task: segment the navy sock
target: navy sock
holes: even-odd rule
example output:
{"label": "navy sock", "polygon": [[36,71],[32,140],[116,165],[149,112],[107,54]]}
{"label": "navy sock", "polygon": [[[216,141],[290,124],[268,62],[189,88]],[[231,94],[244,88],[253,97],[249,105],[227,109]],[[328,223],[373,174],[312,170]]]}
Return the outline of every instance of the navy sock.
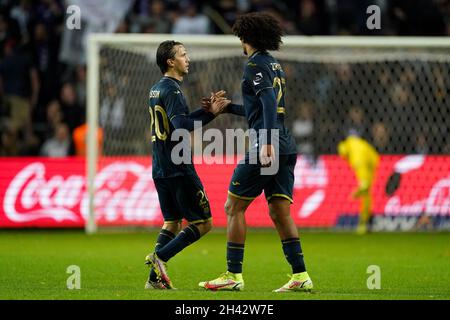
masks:
{"label": "navy sock", "polygon": [[189,225],[178,234],[175,239],[172,240],[161,249],[156,251],[157,256],[162,260],[166,262],[189,245],[200,239],[200,232],[194,224]]}
{"label": "navy sock", "polygon": [[[155,251],[162,249],[165,245],[175,238],[175,234],[165,229],[162,229],[157,239],[155,247]],[[150,276],[149,276],[151,281],[155,281],[157,280],[157,276],[155,272],[152,267],[150,272]]]}
{"label": "navy sock", "polygon": [[244,252],[244,244],[233,243],[231,242],[227,242],[227,261],[228,271],[234,273],[242,273],[242,269]]}
{"label": "navy sock", "polygon": [[287,260],[291,266],[293,273],[299,273],[307,271],[304,262],[303,255],[299,238],[289,238],[282,241],[283,251]]}

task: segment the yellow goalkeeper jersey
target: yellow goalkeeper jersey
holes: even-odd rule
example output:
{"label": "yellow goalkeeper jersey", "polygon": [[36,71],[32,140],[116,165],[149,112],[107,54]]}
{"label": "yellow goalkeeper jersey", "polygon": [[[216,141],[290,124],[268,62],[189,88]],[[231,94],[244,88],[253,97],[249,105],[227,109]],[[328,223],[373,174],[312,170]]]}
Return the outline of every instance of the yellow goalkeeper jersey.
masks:
{"label": "yellow goalkeeper jersey", "polygon": [[360,186],[370,186],[372,183],[374,174],[379,161],[379,156],[374,147],[369,144],[368,142],[361,138],[356,136],[350,136],[338,144],[338,154],[345,159],[353,169],[359,182]]}

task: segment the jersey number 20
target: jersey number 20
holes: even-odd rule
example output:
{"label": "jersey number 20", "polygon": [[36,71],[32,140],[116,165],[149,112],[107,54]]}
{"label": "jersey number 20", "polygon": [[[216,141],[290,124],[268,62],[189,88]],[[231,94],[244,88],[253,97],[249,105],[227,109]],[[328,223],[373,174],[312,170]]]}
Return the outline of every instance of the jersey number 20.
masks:
{"label": "jersey number 20", "polygon": [[[169,123],[167,115],[165,111],[161,106],[155,104],[154,111],[151,106],[150,108],[149,106],[150,119],[151,125],[150,123],[150,128],[152,133],[155,132],[156,136],[152,134],[152,142],[156,141],[156,137],[160,140],[164,141],[167,139],[169,132],[170,128],[169,127]],[[161,129],[161,120],[163,128]],[[159,112],[160,116],[157,116]]]}

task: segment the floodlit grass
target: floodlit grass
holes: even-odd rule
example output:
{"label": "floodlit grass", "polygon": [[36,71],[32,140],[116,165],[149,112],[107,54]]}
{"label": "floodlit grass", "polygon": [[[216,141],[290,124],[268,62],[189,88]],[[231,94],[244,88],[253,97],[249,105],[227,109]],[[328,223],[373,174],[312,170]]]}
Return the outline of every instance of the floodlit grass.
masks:
{"label": "floodlit grass", "polygon": [[[226,238],[223,230],[215,231],[182,252],[169,262],[169,274],[177,290],[166,291],[143,290],[148,271],[143,258],[152,250],[157,234],[156,230],[146,233],[124,233],[114,234],[106,233],[89,236],[80,231],[0,231],[0,299],[161,299],[168,300],[249,299],[253,300],[300,299],[450,299],[450,233],[384,233],[361,236],[345,233],[322,233],[308,232],[300,234],[308,271],[315,285],[314,293],[273,293],[272,291],[287,282],[290,269],[283,255],[280,242],[275,230],[249,230],[246,244],[244,267],[245,292],[209,292],[197,287],[198,282],[215,278],[226,270],[225,251]],[[367,267],[375,264],[381,268],[381,290],[371,290],[367,289]],[[66,271],[69,265],[78,265],[81,271],[81,290],[69,290],[65,284],[70,275]]]}

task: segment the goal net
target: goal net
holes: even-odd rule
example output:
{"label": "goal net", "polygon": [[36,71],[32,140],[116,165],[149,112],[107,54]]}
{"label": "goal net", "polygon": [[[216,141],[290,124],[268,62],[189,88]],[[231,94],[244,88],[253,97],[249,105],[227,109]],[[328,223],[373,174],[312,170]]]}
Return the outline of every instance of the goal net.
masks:
{"label": "goal net", "polygon": [[[419,218],[429,214],[446,218],[449,214],[450,167],[450,39],[442,38],[286,37],[280,52],[273,53],[281,64],[286,75],[285,123],[296,140],[299,156],[295,172],[296,177],[292,214],[299,227],[335,227],[345,216],[356,217],[360,204],[349,196],[358,182],[349,166],[337,156],[337,144],[351,134],[360,136],[374,146],[382,157],[373,188],[373,213],[382,216],[412,216],[416,226]],[[102,128],[103,140],[100,146],[94,130],[89,130],[88,155],[89,214],[86,218],[88,232],[94,232],[97,225],[128,225],[159,226],[162,222],[157,195],[151,179],[151,160],[152,146],[148,105],[149,88],[162,77],[156,63],[156,51],[160,42],[171,39],[184,43],[191,61],[189,73],[183,82],[182,89],[192,110],[200,106],[200,99],[212,91],[225,90],[234,103],[242,103],[241,80],[246,60],[238,38],[230,36],[123,35],[94,35],[89,39],[88,122],[90,128]],[[206,163],[203,153],[194,153],[197,169],[210,199],[215,226],[226,226],[223,206],[234,164]],[[250,206],[246,221],[253,226],[271,226],[263,195]],[[224,134],[226,129],[247,129],[245,118],[226,114],[220,116],[203,129],[215,128]],[[400,188],[394,195],[386,195],[385,188],[388,177],[394,170],[404,170]],[[192,136],[192,144],[201,146],[200,151],[212,142],[199,136]],[[230,156],[225,148],[215,156]],[[444,184],[444,189],[435,190],[438,183]],[[429,200],[434,189],[439,195]],[[425,204],[434,201],[431,209]]]}

